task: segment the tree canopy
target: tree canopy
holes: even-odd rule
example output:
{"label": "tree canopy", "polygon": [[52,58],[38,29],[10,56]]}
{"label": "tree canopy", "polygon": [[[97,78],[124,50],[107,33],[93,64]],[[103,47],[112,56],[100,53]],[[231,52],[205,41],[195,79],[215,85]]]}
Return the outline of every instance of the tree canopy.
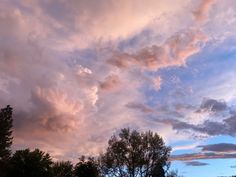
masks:
{"label": "tree canopy", "polygon": [[24,149],[26,150],[19,150],[15,152],[10,161],[10,164],[8,172],[7,177],[50,177],[51,175],[51,167],[53,163],[51,158],[49,154],[46,154],[38,149],[31,151],[28,149]]}
{"label": "tree canopy", "polygon": [[55,177],[73,177],[73,164],[69,161],[60,161],[62,162],[57,162],[53,164],[52,169],[52,176]]}
{"label": "tree canopy", "polygon": [[1,109],[0,114],[0,174],[3,176],[5,176],[6,171],[8,163],[11,153],[11,149],[10,149],[12,142],[12,121],[13,123],[12,114],[12,109],[9,105],[4,108]]}
{"label": "tree canopy", "polygon": [[12,143],[12,121],[13,123],[12,116],[12,109],[9,105],[5,108],[1,109],[0,114],[0,160],[4,160],[9,159],[11,152],[10,147]]}
{"label": "tree canopy", "polygon": [[79,157],[79,161],[76,165],[74,170],[75,176],[76,177],[98,177],[100,176],[100,172],[99,169],[98,164],[94,158],[89,158],[85,159],[85,158],[83,155],[80,159]]}
{"label": "tree canopy", "polygon": [[150,131],[142,133],[137,132],[139,131],[127,129],[122,129],[118,136],[112,136],[108,143],[108,147],[105,153],[101,155],[100,160],[102,171],[104,175],[114,177],[114,176],[121,177],[164,177],[166,170],[164,169],[168,167],[168,158],[170,154],[171,148],[166,146],[165,145],[162,138],[157,134]]}

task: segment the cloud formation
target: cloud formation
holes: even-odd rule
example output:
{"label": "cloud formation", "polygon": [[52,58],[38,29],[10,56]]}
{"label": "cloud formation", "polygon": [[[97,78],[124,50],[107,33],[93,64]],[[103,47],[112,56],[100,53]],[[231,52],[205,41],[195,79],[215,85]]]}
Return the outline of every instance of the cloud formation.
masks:
{"label": "cloud formation", "polygon": [[135,53],[131,54],[127,53],[115,52],[112,58],[108,60],[108,63],[120,68],[125,68],[137,65],[137,66],[153,71],[157,70],[161,68],[169,67],[174,66],[180,66],[184,65],[188,57],[200,51],[201,47],[201,44],[207,42],[207,37],[200,31],[192,29],[188,29],[177,33],[171,37],[166,40],[161,46],[154,45],[150,47],[143,48]]}
{"label": "cloud formation", "polygon": [[[171,158],[172,161],[177,161],[175,160],[183,161],[187,161],[186,164],[186,165],[199,166],[204,165],[208,165],[206,164],[202,164],[197,161],[193,161],[191,160],[204,159],[220,159],[235,158],[236,156],[236,146],[235,144],[227,143],[217,143],[219,144],[215,144],[201,145],[196,147],[201,149],[199,153],[190,153],[186,154],[172,155]],[[188,162],[189,161],[191,162]]]}
{"label": "cloud formation", "polygon": [[194,17],[197,19],[195,20],[199,23],[203,23],[206,19],[207,14],[208,15],[209,10],[211,7],[215,2],[215,0],[203,0],[205,1],[201,1],[198,9],[194,11]]}
{"label": "cloud formation", "polygon": [[236,144],[224,143],[221,143],[217,144],[213,144],[207,145],[197,146],[203,149],[202,150],[202,151],[206,151],[219,152],[236,152]]}
{"label": "cloud formation", "polygon": [[191,130],[212,136],[219,135],[226,135],[235,136],[236,134],[236,115],[233,115],[228,118],[222,120],[224,121],[219,122],[215,121],[211,121],[207,120],[205,121],[201,124],[197,124],[197,125],[181,121],[173,119],[158,120],[159,122],[170,125],[172,126],[174,130]]}
{"label": "cloud formation", "polygon": [[152,113],[154,110],[151,108],[145,105],[146,104],[139,103],[129,102],[131,103],[127,103],[125,106],[131,109],[136,109],[144,113]]}
{"label": "cloud formation", "polygon": [[184,163],[188,166],[205,166],[210,164],[202,162],[196,161],[189,161]]}
{"label": "cloud formation", "polygon": [[142,48],[134,53],[129,53],[116,51],[113,55],[107,62],[119,68],[125,68],[134,66],[138,66],[152,71],[155,71],[161,68],[176,66],[180,66],[184,65],[188,57],[197,53],[200,51],[202,45],[208,41],[208,37],[202,32],[198,26],[200,21],[202,22],[207,19],[207,15],[214,1],[215,0],[204,0],[194,12],[195,20],[192,25],[192,27],[186,29],[178,32],[173,35],[165,40],[161,45],[153,45],[149,47]]}
{"label": "cloud formation", "polygon": [[[129,50],[122,50],[117,46],[123,40],[128,40],[135,35],[140,35],[141,39],[145,38],[142,32],[150,28],[155,29],[154,23],[160,23],[159,26],[165,25],[169,28],[174,21],[163,22],[155,19],[160,18],[168,19],[165,14],[169,13],[173,16],[177,16],[185,8],[187,16],[192,15],[188,0],[177,0],[174,6],[172,0],[162,1],[152,0],[145,3],[145,8],[142,1],[100,1],[71,0],[49,1],[45,0],[39,1],[24,0],[18,1],[11,0],[0,2],[0,107],[10,104],[14,107],[14,149],[29,147],[34,148],[38,147],[49,152],[58,159],[65,157],[69,159],[76,159],[79,154],[88,154],[97,155],[103,149],[110,135],[121,128],[129,126],[142,129],[158,130],[162,136],[176,139],[171,126],[176,130],[189,129],[214,135],[220,132],[234,131],[234,119],[226,119],[221,123],[214,123],[215,127],[209,128],[213,123],[209,122],[199,126],[176,120],[166,119],[158,122],[167,124],[164,128],[145,116],[157,114],[158,110],[168,113],[163,109],[159,109],[156,104],[147,105],[150,101],[146,96],[144,87],[150,87],[156,93],[162,89],[165,78],[152,72],[171,67],[184,66],[187,60],[193,55],[199,53],[209,39],[198,22],[207,18],[207,14],[210,10],[210,1],[204,1],[199,7],[195,8],[195,19],[189,22],[189,28],[178,27],[180,30],[163,37],[150,43],[146,42]],[[224,104],[212,101],[209,103],[204,103],[201,110],[209,109],[213,112],[223,110]],[[182,117],[182,110],[190,109],[190,107],[178,104],[170,115]],[[153,32],[156,36],[158,31]]]}
{"label": "cloud formation", "polygon": [[223,111],[227,109],[227,103],[226,105],[225,101],[212,99],[204,99],[200,106],[200,107],[197,111],[198,113],[205,112],[210,112],[214,113]]}
{"label": "cloud formation", "polygon": [[193,153],[191,154],[192,153],[188,154],[174,155],[171,156],[170,160],[173,161],[188,161],[202,159],[225,159],[236,158],[236,154],[235,153],[233,154],[228,154],[220,153],[222,154],[214,153]]}

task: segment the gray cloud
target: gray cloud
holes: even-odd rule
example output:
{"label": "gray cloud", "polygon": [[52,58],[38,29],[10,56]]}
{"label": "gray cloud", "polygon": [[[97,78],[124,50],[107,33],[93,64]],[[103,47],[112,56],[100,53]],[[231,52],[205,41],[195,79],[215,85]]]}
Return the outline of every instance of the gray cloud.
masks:
{"label": "gray cloud", "polygon": [[119,76],[115,75],[110,75],[108,76],[107,76],[103,82],[100,82],[100,88],[103,90],[112,90],[117,89],[121,84],[121,80],[120,82]]}
{"label": "gray cloud", "polygon": [[210,164],[202,162],[196,161],[188,161],[190,162],[186,162],[184,163],[188,166],[205,166]]}
{"label": "gray cloud", "polygon": [[200,106],[200,107],[196,112],[200,113],[203,112],[210,112],[215,113],[219,112],[224,111],[228,108],[226,102],[222,101],[223,100],[208,99],[204,99]]}
{"label": "gray cloud", "polygon": [[[230,117],[225,119],[221,122],[208,121],[208,120],[203,123],[204,124],[194,125],[182,122],[176,122],[177,126],[173,126],[174,129],[191,129],[195,131],[205,133],[209,135],[226,135],[235,136],[236,134],[236,115],[234,115]],[[180,126],[181,125],[183,126]]]}
{"label": "gray cloud", "polygon": [[[228,106],[226,102],[222,100],[208,99],[204,99],[201,104],[199,108],[195,112],[196,108],[193,106],[189,107],[185,107],[191,111],[191,110],[196,113],[202,114],[208,113],[209,118],[203,122],[199,124],[191,124],[191,123],[179,120],[177,117],[170,119],[171,118],[163,119],[156,119],[158,122],[166,124],[171,125],[174,130],[179,130],[177,131],[186,130],[194,130],[192,131],[203,133],[211,136],[220,135],[226,135],[235,136],[236,134],[236,115],[233,108],[229,106]],[[180,110],[183,109],[183,105],[178,106],[180,105],[176,104],[176,110]]]}
{"label": "gray cloud", "polygon": [[[171,156],[171,160],[175,161],[176,160],[185,161],[189,161],[191,162],[186,162],[186,165],[198,166],[202,166],[201,165],[198,161],[193,161],[191,160],[204,159],[223,159],[232,158],[236,158],[236,144],[224,143],[219,143],[217,144],[202,145],[196,147],[201,149],[202,150],[198,153],[181,154],[177,155],[173,155]],[[202,164],[203,165],[208,165],[206,164]]]}
{"label": "gray cloud", "polygon": [[225,123],[228,120],[226,119],[222,122],[205,121],[201,124],[197,124],[197,125],[181,121],[180,121],[176,119],[171,119],[159,120],[160,119],[156,120],[161,123],[167,124],[173,126],[171,127],[175,130],[181,131],[179,130],[192,130],[198,132],[204,133],[210,135],[230,135],[234,136],[236,134],[236,130],[232,127],[236,126],[231,124]]}
{"label": "gray cloud", "polygon": [[206,151],[219,152],[236,152],[236,144],[226,143],[218,143],[220,144],[215,144],[205,145],[197,146],[203,149],[202,150],[202,151]]}
{"label": "gray cloud", "polygon": [[236,154],[235,153],[233,154],[216,153],[215,153],[191,153],[187,154],[173,155],[170,158],[171,161],[188,161],[200,159],[223,159],[236,158]]}
{"label": "gray cloud", "polygon": [[145,105],[146,104],[138,103],[131,102],[125,105],[125,106],[131,109],[136,109],[144,113],[152,113],[154,110],[151,108]]}

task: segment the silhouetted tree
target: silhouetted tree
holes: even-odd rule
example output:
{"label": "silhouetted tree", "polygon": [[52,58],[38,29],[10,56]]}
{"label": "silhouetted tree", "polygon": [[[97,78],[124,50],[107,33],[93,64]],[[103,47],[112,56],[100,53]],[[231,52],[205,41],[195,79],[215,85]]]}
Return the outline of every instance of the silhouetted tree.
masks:
{"label": "silhouetted tree", "polygon": [[53,164],[52,169],[52,176],[55,177],[73,177],[73,164],[69,161],[63,161],[61,162],[57,162]]}
{"label": "silhouetted tree", "polygon": [[176,170],[171,170],[173,171],[169,171],[166,176],[167,177],[184,177],[179,175],[178,176],[178,171]]}
{"label": "silhouetted tree", "polygon": [[26,149],[24,150],[20,150],[15,152],[13,156],[10,160],[10,163],[8,171],[7,177],[50,177],[51,175],[51,171],[52,161],[50,156],[41,151],[37,149],[33,151],[28,150],[30,149]]}
{"label": "silhouetted tree", "polygon": [[79,161],[76,165],[74,171],[75,176],[78,177],[99,177],[100,175],[100,173],[98,165],[94,158],[88,158],[87,161],[83,155],[79,160]]}
{"label": "silhouetted tree", "polygon": [[0,114],[0,174],[3,176],[5,176],[6,169],[7,167],[7,163],[10,157],[11,153],[10,146],[11,148],[12,140],[12,121],[13,123],[12,114],[12,109],[9,105],[5,108],[1,109]]}
{"label": "silhouetted tree", "polygon": [[144,133],[140,133],[135,130],[131,131],[128,129],[122,129],[119,136],[112,136],[108,143],[108,147],[105,154],[101,155],[100,160],[102,171],[105,176],[118,177],[165,177],[166,168],[169,166],[168,159],[170,152],[170,147],[166,147],[161,137],[157,134],[150,131]]}

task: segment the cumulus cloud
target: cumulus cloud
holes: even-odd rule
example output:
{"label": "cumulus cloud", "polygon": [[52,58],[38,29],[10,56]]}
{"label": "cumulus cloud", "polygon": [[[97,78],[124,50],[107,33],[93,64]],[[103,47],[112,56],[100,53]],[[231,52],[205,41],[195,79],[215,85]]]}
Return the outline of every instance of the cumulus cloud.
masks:
{"label": "cumulus cloud", "polygon": [[[162,45],[156,44],[151,46],[147,45],[130,53],[116,49],[116,40],[137,33],[148,25],[154,18],[163,13],[170,11],[174,13],[182,8],[189,1],[181,0],[174,6],[168,6],[173,1],[148,1],[145,8],[140,1],[92,1],[45,1],[38,1],[24,0],[17,2],[11,0],[0,2],[0,54],[0,100],[1,106],[11,104],[14,108],[14,149],[27,147],[34,148],[38,147],[51,153],[57,158],[69,157],[76,160],[78,153],[96,155],[104,148],[106,140],[113,132],[122,127],[131,126],[153,128],[148,121],[144,122],[141,113],[152,113],[154,109],[144,104],[145,99],[141,89],[148,82],[155,86],[157,92],[160,88],[162,80],[158,77],[146,79],[142,69],[151,71],[173,66],[180,66],[184,65],[188,57],[200,51],[202,44],[206,42],[207,38],[201,30],[196,27],[195,22],[191,28],[177,32],[163,41]],[[188,128],[195,129],[193,125],[184,124],[178,121],[169,123],[177,128],[189,126]],[[163,135],[173,136],[166,130],[162,130]],[[111,52],[114,55],[106,64]],[[225,123],[230,121],[231,125],[233,120],[227,119]],[[90,51],[89,47],[95,49]],[[82,54],[84,49],[86,54]]]}

